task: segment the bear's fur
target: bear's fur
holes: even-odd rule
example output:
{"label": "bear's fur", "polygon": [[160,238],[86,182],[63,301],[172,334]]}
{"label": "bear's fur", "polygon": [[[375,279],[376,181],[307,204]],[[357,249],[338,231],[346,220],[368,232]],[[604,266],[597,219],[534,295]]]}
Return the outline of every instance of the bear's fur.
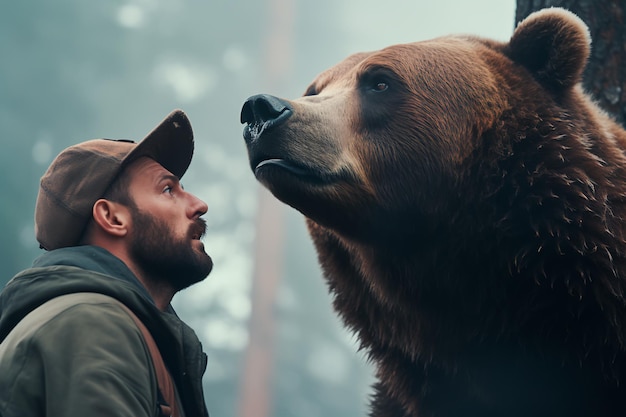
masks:
{"label": "bear's fur", "polygon": [[580,81],[591,48],[586,24],[568,11],[553,8],[534,13],[518,25],[508,44],[469,36],[450,36],[353,55],[318,76],[301,99],[287,100],[267,95],[252,96],[242,107],[242,120],[251,166],[258,180],[281,200],[304,214],[339,316],[358,338],[377,368],[371,415],[375,417],[509,416],[626,416],[626,132],[606,115],[583,92]]}

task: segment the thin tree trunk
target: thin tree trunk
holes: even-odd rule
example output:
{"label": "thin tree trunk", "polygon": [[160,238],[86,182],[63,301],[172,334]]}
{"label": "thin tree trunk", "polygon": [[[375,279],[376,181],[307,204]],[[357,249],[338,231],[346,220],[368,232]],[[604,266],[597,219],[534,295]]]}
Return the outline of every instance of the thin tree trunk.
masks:
{"label": "thin tree trunk", "polygon": [[251,296],[252,307],[248,327],[249,341],[246,349],[237,408],[237,417],[268,417],[272,415],[272,391],[274,370],[275,330],[275,319],[274,315],[276,296],[283,270],[284,232],[283,208],[266,189],[259,187],[256,227],[256,244]]}
{"label": "thin tree trunk", "polygon": [[592,49],[590,59],[584,74],[583,86],[590,93],[602,108],[614,117],[624,126],[626,126],[626,29],[624,25],[626,16],[626,2],[622,0],[517,0],[516,22],[520,21],[531,13],[546,7],[561,7],[569,10],[578,15],[589,27],[592,40]]}
{"label": "thin tree trunk", "polygon": [[[284,205],[272,196],[269,191],[259,185],[259,191],[256,224],[256,237],[254,266],[251,298],[252,308],[249,324],[249,340],[245,355],[237,412],[238,417],[268,417],[272,415],[272,392],[275,358],[275,340],[276,328],[275,317],[277,292],[283,272],[285,237]],[[264,83],[269,91],[277,90],[277,86],[284,82],[291,69],[294,13],[294,0],[267,0],[267,32],[263,34],[264,54],[263,70]]]}

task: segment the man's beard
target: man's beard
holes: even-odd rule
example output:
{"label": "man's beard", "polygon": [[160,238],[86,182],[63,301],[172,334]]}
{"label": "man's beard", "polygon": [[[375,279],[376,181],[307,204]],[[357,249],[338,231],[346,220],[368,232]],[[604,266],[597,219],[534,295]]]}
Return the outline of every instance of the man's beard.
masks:
{"label": "man's beard", "polygon": [[195,250],[192,246],[193,234],[203,236],[206,228],[204,220],[199,218],[190,227],[187,234],[181,239],[173,235],[167,224],[163,221],[140,211],[136,207],[131,207],[134,229],[130,250],[134,260],[144,274],[155,283],[167,283],[177,291],[181,290],[201,281],[211,272],[213,265],[212,259],[203,251]]}

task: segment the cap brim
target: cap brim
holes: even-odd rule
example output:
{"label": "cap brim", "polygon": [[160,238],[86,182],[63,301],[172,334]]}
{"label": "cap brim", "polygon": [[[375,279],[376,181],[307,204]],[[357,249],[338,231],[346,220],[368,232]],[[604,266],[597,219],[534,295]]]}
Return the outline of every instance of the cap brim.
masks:
{"label": "cap brim", "polygon": [[173,111],[154,128],[123,160],[122,165],[126,165],[140,157],[146,156],[154,160],[179,178],[183,176],[190,164],[192,159],[194,148],[194,141],[192,128],[189,120],[183,111],[178,109]]}

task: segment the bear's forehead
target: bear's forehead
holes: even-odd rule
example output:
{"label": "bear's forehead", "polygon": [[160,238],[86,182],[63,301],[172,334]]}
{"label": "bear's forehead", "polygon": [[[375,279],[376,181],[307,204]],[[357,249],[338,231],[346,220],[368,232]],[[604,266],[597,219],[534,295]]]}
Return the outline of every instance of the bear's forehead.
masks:
{"label": "bear's forehead", "polygon": [[361,75],[373,69],[385,68],[403,78],[410,79],[417,74],[424,74],[433,76],[458,73],[483,72],[488,70],[483,58],[491,60],[500,53],[479,38],[460,36],[448,36],[419,42],[392,45],[376,51],[362,52],[351,55],[336,65],[321,73],[312,84],[319,90],[332,83],[339,82],[356,82]]}
{"label": "bear's forehead", "polygon": [[366,70],[374,66],[382,66],[400,73],[414,71],[415,67],[424,68],[439,66],[439,68],[431,68],[444,70],[453,67],[468,65],[480,58],[480,52],[485,46],[469,39],[453,37],[446,37],[433,40],[393,45],[370,54],[358,64],[360,70]]}

